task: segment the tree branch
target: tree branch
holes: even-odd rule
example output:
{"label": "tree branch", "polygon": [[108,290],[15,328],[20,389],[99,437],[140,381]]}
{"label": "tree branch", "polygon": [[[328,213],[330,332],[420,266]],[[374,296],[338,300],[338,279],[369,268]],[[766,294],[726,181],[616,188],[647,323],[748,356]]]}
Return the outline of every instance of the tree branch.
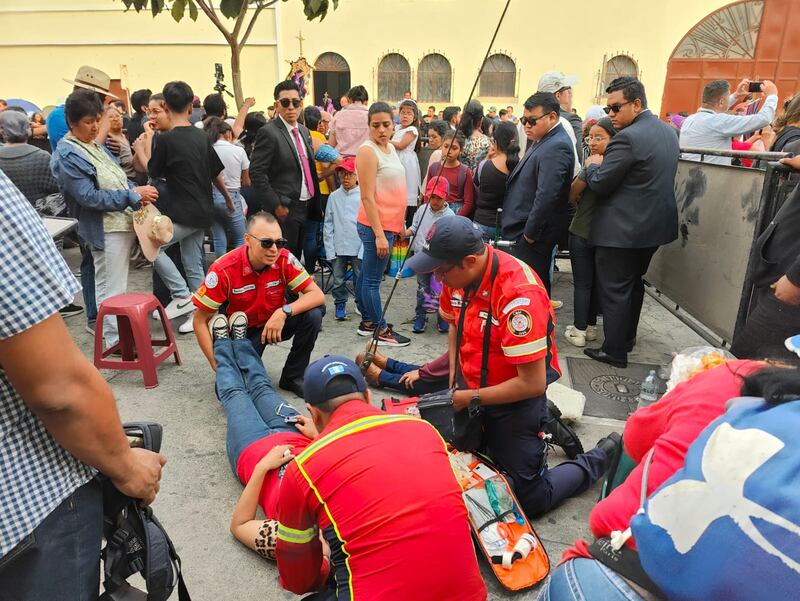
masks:
{"label": "tree branch", "polygon": [[236,20],[234,27],[232,31],[232,36],[234,40],[238,40],[240,31],[246,15],[248,11],[250,3],[246,0],[247,1],[243,2],[242,8]]}
{"label": "tree branch", "polygon": [[271,0],[270,2],[264,3],[260,3],[256,8],[246,29],[244,34],[241,39],[240,43],[241,47],[245,45],[254,27],[256,21],[261,11],[266,8],[274,4],[279,0]]}
{"label": "tree branch", "polygon": [[231,34],[221,22],[212,6],[209,6],[208,0],[195,0],[202,10],[227,40],[230,43],[232,39]]}

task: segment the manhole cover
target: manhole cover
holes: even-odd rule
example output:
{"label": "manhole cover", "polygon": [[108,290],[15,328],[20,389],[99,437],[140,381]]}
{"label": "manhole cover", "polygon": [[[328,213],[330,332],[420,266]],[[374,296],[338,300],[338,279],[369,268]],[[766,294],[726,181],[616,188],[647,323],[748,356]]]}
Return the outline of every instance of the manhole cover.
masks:
{"label": "manhole cover", "polygon": [[627,403],[635,400],[640,391],[641,381],[629,377],[611,374],[605,374],[595,377],[590,381],[590,385],[593,391],[606,398],[623,403]]}

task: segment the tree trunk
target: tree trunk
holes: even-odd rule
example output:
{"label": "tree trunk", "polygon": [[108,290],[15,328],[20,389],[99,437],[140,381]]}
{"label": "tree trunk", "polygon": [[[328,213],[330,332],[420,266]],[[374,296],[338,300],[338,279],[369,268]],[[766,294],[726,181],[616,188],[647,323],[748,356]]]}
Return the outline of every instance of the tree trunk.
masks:
{"label": "tree trunk", "polygon": [[229,42],[231,50],[231,72],[232,82],[236,106],[233,114],[237,114],[244,102],[244,97],[242,88],[240,60],[242,47],[235,41]]}

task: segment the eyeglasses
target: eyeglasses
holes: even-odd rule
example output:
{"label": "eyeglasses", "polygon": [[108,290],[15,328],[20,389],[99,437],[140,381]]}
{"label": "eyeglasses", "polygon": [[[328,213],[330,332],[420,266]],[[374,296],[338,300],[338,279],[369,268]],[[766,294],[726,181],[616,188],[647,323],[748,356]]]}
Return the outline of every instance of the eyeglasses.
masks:
{"label": "eyeglasses", "polygon": [[299,108],[302,104],[302,100],[297,98],[289,99],[287,98],[283,98],[279,100],[280,105],[284,108],[289,108],[290,105],[295,108]]}
{"label": "eyeglasses", "polygon": [[259,241],[262,248],[265,249],[269,249],[275,246],[279,249],[283,249],[287,245],[288,241],[283,238],[276,239],[266,238],[262,239],[248,234],[252,238]]}
{"label": "eyeglasses", "polygon": [[440,279],[449,272],[454,269],[458,265],[445,263],[437,267],[433,272],[433,274]]}
{"label": "eyeglasses", "polygon": [[620,109],[624,106],[630,104],[635,101],[630,101],[628,102],[620,103],[603,107],[603,111],[607,114],[613,113],[615,114],[619,113]]}
{"label": "eyeglasses", "polygon": [[532,127],[536,126],[537,122],[542,119],[549,115],[549,113],[543,115],[535,117],[524,117],[520,118],[520,122],[524,125],[529,125]]}

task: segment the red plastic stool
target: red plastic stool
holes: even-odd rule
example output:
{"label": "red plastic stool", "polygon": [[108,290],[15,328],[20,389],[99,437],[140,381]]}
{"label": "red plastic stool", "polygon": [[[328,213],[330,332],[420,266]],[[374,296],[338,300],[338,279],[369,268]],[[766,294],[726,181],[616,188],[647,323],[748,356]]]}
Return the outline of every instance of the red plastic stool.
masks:
{"label": "red plastic stool", "polygon": [[[154,388],[158,386],[157,366],[174,354],[176,363],[182,365],[179,353],[170,322],[162,305],[152,294],[131,294],[115,295],[102,302],[99,308],[97,317],[94,344],[94,367],[121,370],[142,370],[145,388]],[[116,316],[119,333],[119,343],[103,350],[103,324],[105,316]],[[156,340],[151,339],[149,328],[149,315],[154,310],[158,310],[165,338]],[[111,360],[106,357],[119,350],[122,356],[120,360]],[[167,347],[162,351],[155,355],[153,347]]]}

